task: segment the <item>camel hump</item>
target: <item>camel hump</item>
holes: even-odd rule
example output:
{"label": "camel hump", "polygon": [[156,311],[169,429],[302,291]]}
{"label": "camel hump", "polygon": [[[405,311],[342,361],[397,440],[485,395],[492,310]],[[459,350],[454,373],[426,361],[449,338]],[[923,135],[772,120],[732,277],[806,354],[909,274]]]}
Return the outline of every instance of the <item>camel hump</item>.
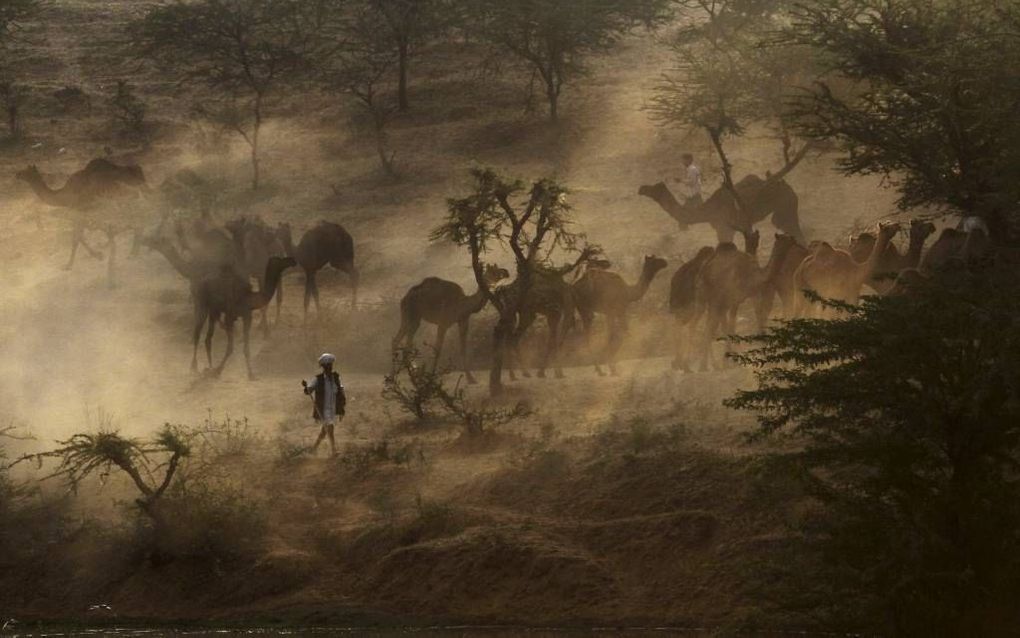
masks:
{"label": "camel hump", "polygon": [[722,253],[733,252],[738,250],[736,245],[732,242],[720,242],[716,248],[716,253]]}

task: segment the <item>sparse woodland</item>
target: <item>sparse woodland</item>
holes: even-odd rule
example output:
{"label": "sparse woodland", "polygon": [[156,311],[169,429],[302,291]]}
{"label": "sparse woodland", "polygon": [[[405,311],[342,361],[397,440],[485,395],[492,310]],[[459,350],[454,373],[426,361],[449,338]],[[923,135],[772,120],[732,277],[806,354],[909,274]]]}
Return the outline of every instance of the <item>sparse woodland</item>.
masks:
{"label": "sparse woodland", "polygon": [[[999,636],[1019,627],[1020,558],[1020,280],[1020,8],[998,0],[105,0],[101,2],[0,0],[0,256],[7,272],[0,355],[0,632],[64,625],[361,626],[667,627],[739,634]],[[320,352],[334,352],[347,397],[333,457],[315,453],[319,408],[300,391]]]}

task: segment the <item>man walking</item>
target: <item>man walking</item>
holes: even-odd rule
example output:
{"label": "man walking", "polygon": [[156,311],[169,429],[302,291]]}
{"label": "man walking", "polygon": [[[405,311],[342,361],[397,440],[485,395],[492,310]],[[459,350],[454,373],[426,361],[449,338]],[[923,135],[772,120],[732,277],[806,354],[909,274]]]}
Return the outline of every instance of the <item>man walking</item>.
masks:
{"label": "man walking", "polygon": [[338,373],[332,368],[336,357],[329,353],[324,353],[319,357],[318,362],[322,369],[321,373],[315,376],[311,383],[302,380],[305,394],[312,394],[314,400],[313,417],[315,421],[321,423],[321,428],[316,441],[310,452],[314,454],[325,437],[328,436],[332,455],[336,456],[335,429],[336,420],[344,418],[346,399],[345,392]]}
{"label": "man walking", "polygon": [[683,175],[676,180],[684,186],[685,205],[691,205],[695,206],[703,203],[701,189],[701,172],[694,163],[694,159],[692,153],[683,153],[681,157],[684,167]]}

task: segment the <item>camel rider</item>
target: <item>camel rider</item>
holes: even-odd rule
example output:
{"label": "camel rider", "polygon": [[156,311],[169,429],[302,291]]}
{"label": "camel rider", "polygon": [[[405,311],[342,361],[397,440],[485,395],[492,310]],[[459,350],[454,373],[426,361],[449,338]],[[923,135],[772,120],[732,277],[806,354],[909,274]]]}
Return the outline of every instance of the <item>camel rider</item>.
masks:
{"label": "camel rider", "polygon": [[694,159],[692,153],[683,153],[681,157],[684,167],[684,173],[677,180],[684,187],[685,205],[700,205],[703,201],[701,191],[701,172],[694,163]]}
{"label": "camel rider", "polygon": [[324,438],[328,436],[332,455],[336,455],[336,447],[334,430],[337,419],[342,419],[345,413],[346,395],[338,373],[332,368],[336,357],[329,353],[324,353],[317,360],[323,371],[314,377],[310,384],[302,379],[305,394],[313,395],[314,402],[313,418],[322,425],[320,431],[312,450],[313,454]]}

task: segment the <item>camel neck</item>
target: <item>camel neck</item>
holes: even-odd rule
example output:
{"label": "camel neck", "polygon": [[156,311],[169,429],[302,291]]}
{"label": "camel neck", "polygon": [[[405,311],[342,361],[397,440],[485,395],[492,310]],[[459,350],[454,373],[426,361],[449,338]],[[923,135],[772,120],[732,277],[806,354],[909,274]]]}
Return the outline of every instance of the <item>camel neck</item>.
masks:
{"label": "camel neck", "polygon": [[637,301],[641,299],[647,291],[654,276],[654,272],[648,269],[643,269],[640,277],[636,284],[629,287],[629,295],[630,301]]}
{"label": "camel neck", "polygon": [[191,281],[197,277],[197,273],[193,264],[185,260],[172,245],[160,244],[152,247],[164,257],[181,276]]}
{"label": "camel neck", "polygon": [[924,236],[919,236],[915,237],[911,237],[907,253],[905,257],[905,267],[909,268],[913,268],[917,267],[920,261],[924,245],[927,238]]}
{"label": "camel neck", "polygon": [[66,206],[70,205],[62,195],[62,191],[52,189],[46,184],[41,175],[35,174],[28,178],[27,182],[37,196],[46,203],[53,206]]}
{"label": "camel neck", "polygon": [[258,309],[267,306],[270,302],[275,294],[277,288],[282,277],[283,268],[269,263],[267,266],[264,289],[252,294],[250,305],[252,309]]}
{"label": "camel neck", "polygon": [[892,237],[880,231],[866,261],[859,266],[859,278],[862,284],[873,276],[878,268],[879,263],[883,255],[891,241]]}

